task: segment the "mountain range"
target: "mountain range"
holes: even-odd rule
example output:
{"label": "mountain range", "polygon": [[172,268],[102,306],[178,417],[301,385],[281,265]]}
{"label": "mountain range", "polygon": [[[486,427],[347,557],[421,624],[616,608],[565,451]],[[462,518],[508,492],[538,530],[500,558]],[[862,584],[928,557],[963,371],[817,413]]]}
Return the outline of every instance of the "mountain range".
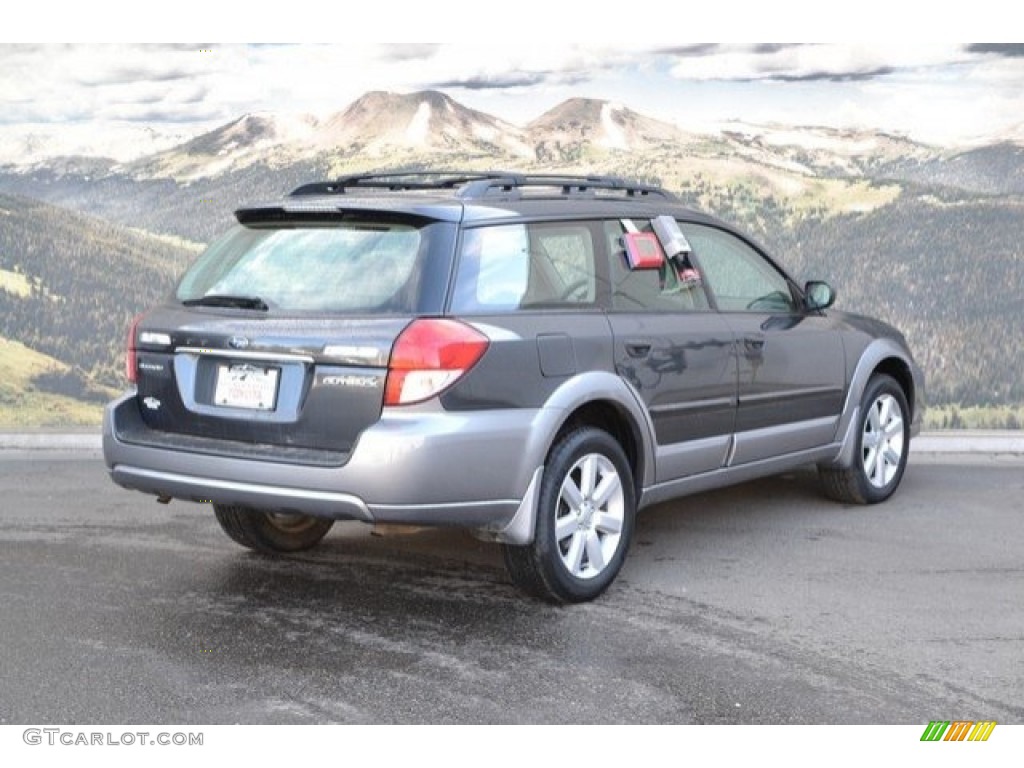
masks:
{"label": "mountain range", "polygon": [[[724,123],[714,132],[691,131],[601,99],[571,98],[522,126],[469,108],[437,90],[407,94],[370,92],[331,116],[247,114],[200,135],[172,142],[149,132],[135,153],[54,155],[42,145],[21,157],[0,151],[0,219],[0,300],[6,315],[0,336],[50,356],[84,375],[83,390],[118,386],[117,363],[122,342],[114,327],[146,298],[169,289],[174,276],[201,246],[233,222],[232,211],[241,203],[276,197],[306,181],[377,169],[502,169],[541,172],[609,173],[661,184],[693,206],[725,217],[750,231],[800,277],[824,277],[837,285],[841,307],[880,315],[904,328],[929,374],[930,401],[968,404],[1024,402],[1021,344],[1024,329],[1024,146],[1013,141],[971,147],[935,147],[893,134],[817,127]],[[78,280],[107,312],[119,311],[113,325],[89,313],[99,345],[78,352],[61,324],[39,320],[56,307],[46,294],[75,295],[75,290],[50,286],[56,280]],[[117,258],[80,247],[75,232],[92,244],[105,240],[95,232],[112,227],[130,246]],[[112,280],[110,290],[90,277],[90,259],[99,259],[107,270],[120,270],[116,259],[135,264],[132,280]]]}

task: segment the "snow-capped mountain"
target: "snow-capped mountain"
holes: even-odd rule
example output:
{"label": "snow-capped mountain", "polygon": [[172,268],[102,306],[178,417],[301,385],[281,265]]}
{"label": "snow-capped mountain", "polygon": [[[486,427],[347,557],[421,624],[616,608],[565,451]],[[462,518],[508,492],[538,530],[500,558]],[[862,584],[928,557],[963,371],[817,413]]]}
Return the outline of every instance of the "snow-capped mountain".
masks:
{"label": "snow-capped mountain", "polygon": [[318,124],[316,118],[310,115],[298,115],[263,113],[252,113],[242,117],[188,142],[181,148],[192,153],[219,156],[235,152],[257,152],[263,149],[284,144],[301,144],[309,142]]}
{"label": "snow-capped mountain", "polygon": [[644,151],[669,143],[686,144],[693,138],[675,126],[637,113],[622,105],[603,100],[584,98],[570,98],[526,125],[527,134],[536,146],[538,157],[544,159],[577,154],[580,148],[609,151]]}
{"label": "snow-capped mountain", "polygon": [[377,155],[397,149],[412,151],[439,151],[498,152],[532,159],[533,152],[520,129],[493,116],[465,107],[441,92],[427,91],[404,94],[375,91],[363,95],[344,110],[326,119],[316,132],[315,143],[318,148],[332,153],[349,154],[355,151]]}
{"label": "snow-capped mountain", "polygon": [[167,150],[141,159],[126,166],[127,170],[137,177],[167,177],[185,179],[214,175],[259,162],[274,166],[279,166],[293,160],[297,160],[310,154],[318,121],[311,115],[256,113],[246,115]]}
{"label": "snow-capped mountain", "polygon": [[392,158],[397,154],[457,153],[487,156],[500,155],[529,160],[535,155],[522,130],[493,116],[467,108],[437,90],[404,94],[370,91],[341,111],[319,120],[311,115],[249,114],[177,146],[126,166],[135,178],[165,177],[186,180],[211,177],[257,164],[275,168],[324,157],[327,162],[340,157]]}

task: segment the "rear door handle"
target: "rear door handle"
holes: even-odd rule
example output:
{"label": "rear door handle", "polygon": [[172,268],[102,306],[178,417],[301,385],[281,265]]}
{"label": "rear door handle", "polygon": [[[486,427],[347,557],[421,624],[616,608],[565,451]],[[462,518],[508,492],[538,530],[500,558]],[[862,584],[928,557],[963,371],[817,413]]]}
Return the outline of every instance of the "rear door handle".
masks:
{"label": "rear door handle", "polygon": [[765,345],[765,338],[763,337],[749,336],[744,339],[744,344],[747,349],[753,351],[762,351]]}
{"label": "rear door handle", "polygon": [[649,353],[652,346],[650,342],[640,341],[627,341],[625,344],[625,348],[628,355],[633,358],[639,358],[646,357]]}

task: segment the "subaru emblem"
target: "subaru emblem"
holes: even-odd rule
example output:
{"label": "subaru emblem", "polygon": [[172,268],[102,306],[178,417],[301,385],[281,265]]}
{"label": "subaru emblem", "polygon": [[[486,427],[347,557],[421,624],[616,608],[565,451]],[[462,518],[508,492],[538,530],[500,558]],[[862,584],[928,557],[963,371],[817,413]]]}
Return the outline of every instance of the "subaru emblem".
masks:
{"label": "subaru emblem", "polygon": [[243,350],[249,346],[249,341],[246,337],[234,336],[229,339],[228,344],[232,349]]}

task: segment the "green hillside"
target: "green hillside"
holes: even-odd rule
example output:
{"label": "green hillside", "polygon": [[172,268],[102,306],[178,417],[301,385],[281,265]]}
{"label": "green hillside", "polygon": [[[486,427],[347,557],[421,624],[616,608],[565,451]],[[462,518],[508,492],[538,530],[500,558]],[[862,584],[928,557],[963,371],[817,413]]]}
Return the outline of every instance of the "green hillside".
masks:
{"label": "green hillside", "polygon": [[96,401],[95,393],[123,385],[122,360],[125,330],[132,316],[165,295],[178,275],[196,254],[195,250],[65,209],[18,197],[0,194],[0,335],[69,366],[39,380],[40,390],[85,401]]}
{"label": "green hillside", "polygon": [[928,402],[971,406],[1024,403],[1024,199],[1008,197],[990,198],[946,197],[945,201],[930,194],[908,191],[892,204],[864,214],[805,221],[794,230],[792,247],[778,252],[804,275],[822,275],[837,287],[840,307],[874,315],[894,323],[903,331],[928,376]]}
{"label": "green hillside", "polygon": [[87,400],[46,391],[48,382],[74,379],[74,371],[64,363],[34,351],[18,342],[0,338],[0,427],[99,425],[102,413],[102,401],[115,394],[114,390],[94,387],[86,389]]}

